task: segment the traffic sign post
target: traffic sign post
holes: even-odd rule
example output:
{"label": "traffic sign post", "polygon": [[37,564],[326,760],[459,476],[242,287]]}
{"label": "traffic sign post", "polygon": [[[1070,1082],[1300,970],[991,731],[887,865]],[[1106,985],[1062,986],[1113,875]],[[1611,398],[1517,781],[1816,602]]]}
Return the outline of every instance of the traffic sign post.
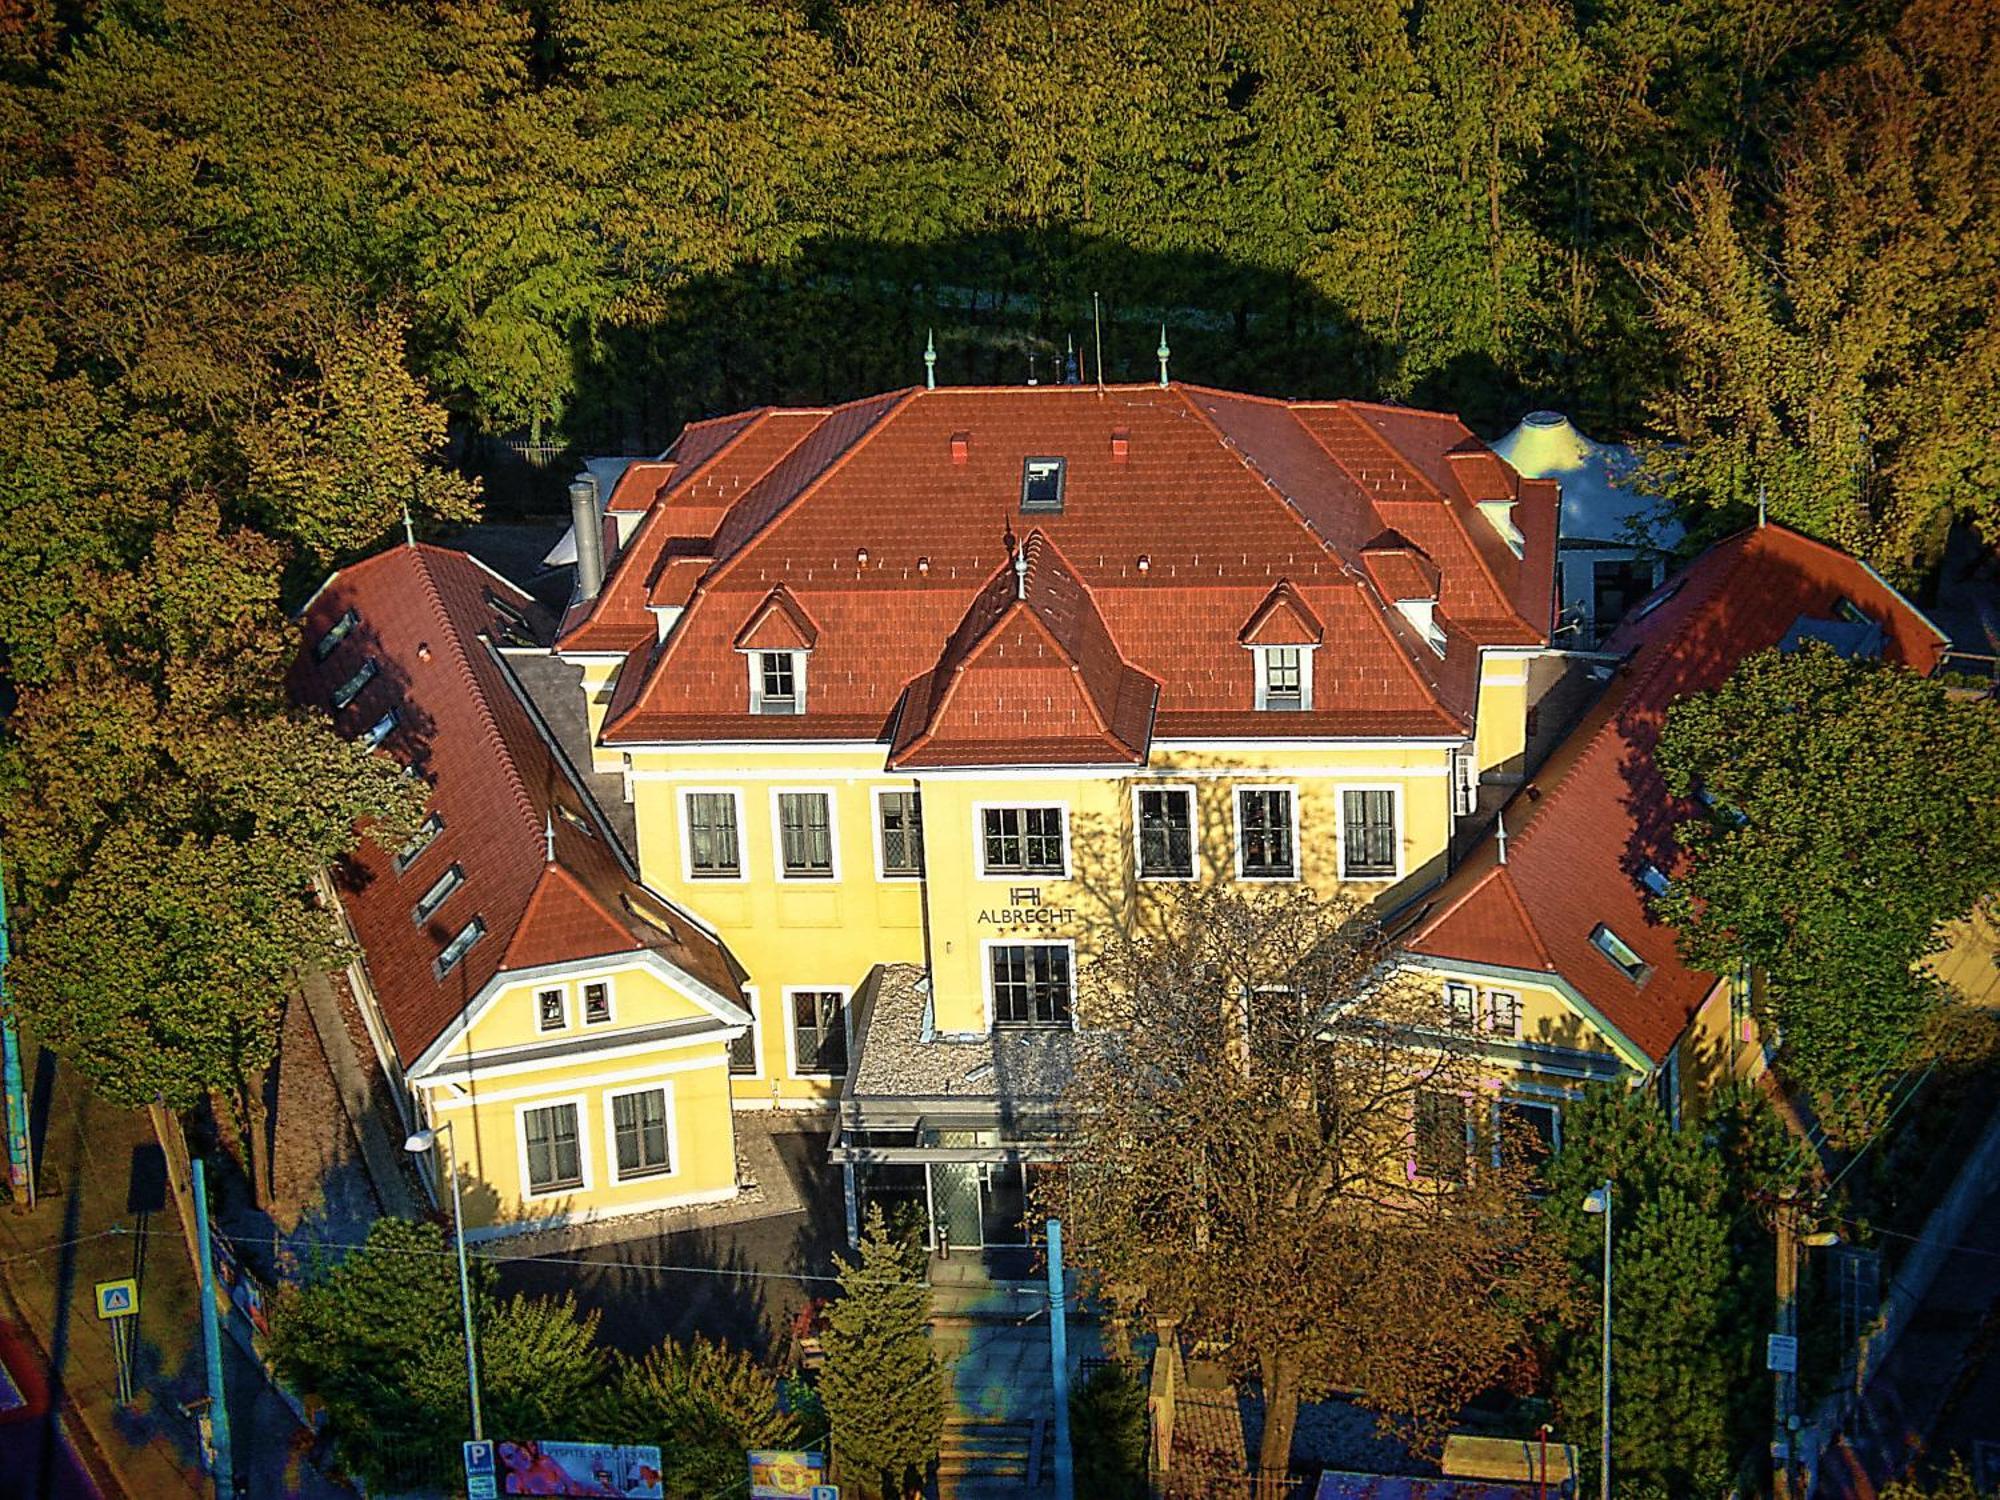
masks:
{"label": "traffic sign post", "polygon": [[490,1440],[464,1441],[462,1448],[467,1494],[467,1500],[498,1500],[498,1485],[494,1445]]}
{"label": "traffic sign post", "polygon": [[95,1283],[94,1290],[97,1317],[110,1323],[116,1367],[116,1395],[120,1405],[131,1406],[135,1398],[132,1366],[132,1340],[130,1326],[139,1309],[139,1291],[135,1277]]}

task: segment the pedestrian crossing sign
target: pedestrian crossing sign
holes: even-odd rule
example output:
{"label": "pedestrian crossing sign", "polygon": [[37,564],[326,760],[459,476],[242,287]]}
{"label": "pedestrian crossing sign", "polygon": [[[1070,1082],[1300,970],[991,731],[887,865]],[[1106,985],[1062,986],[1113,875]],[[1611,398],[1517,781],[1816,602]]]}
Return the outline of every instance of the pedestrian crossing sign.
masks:
{"label": "pedestrian crossing sign", "polygon": [[133,1316],[138,1312],[139,1296],[136,1278],[125,1278],[95,1284],[95,1298],[98,1317],[103,1321]]}

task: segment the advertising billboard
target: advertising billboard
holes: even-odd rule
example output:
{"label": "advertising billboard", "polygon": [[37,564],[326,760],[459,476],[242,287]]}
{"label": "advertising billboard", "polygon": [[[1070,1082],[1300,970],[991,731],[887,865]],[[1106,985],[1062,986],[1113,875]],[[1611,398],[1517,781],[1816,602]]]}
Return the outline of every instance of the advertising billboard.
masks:
{"label": "advertising billboard", "polygon": [[617,1500],[663,1500],[660,1447],[554,1441],[524,1442],[501,1440],[494,1445],[504,1495],[613,1497]]}

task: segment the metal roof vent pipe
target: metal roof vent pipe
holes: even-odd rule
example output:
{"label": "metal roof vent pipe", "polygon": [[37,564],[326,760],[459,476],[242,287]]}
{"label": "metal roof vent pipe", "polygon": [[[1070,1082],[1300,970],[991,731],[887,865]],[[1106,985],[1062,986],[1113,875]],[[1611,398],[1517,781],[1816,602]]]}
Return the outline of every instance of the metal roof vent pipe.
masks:
{"label": "metal roof vent pipe", "polygon": [[605,574],[602,519],[598,506],[598,489],[595,477],[583,471],[568,485],[577,563],[577,586],[579,600],[593,601],[601,591]]}

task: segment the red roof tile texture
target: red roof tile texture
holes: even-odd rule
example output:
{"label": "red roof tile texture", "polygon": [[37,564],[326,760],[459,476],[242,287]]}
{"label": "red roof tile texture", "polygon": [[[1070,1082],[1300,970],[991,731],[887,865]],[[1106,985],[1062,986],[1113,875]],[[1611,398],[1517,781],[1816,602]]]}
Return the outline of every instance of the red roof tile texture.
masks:
{"label": "red roof tile texture", "polygon": [[[612,837],[507,670],[496,643],[547,644],[553,624],[529,596],[463,553],[420,544],[391,549],[332,575],[300,619],[306,644],[289,677],[294,699],[332,712],[337,730],[355,737],[393,710],[399,721],[381,746],[431,783],[430,810],[444,820],[442,830],[399,872],[394,854],[366,840],[335,873],[336,886],[364,950],[367,970],[399,1053],[407,1065],[443,1033],[497,972],[648,948],[727,999],[740,994],[734,962],[706,932],[638,885],[609,841]],[[484,931],[448,973],[436,969],[441,951],[477,917]],[[352,703],[333,711],[332,692],[371,659],[379,670]],[[358,621],[324,660],[316,660],[313,646],[350,609]],[[415,904],[451,870],[457,881],[424,921],[415,920]],[[503,609],[529,623],[524,634]]]}
{"label": "red roof tile texture", "polygon": [[[1507,488],[1526,544],[1517,558],[1465,488],[1450,454],[1484,450],[1455,417],[1347,403],[1288,403],[1176,385],[1106,388],[1063,386],[896,391],[825,411],[766,411],[691,427],[661,461],[674,467],[593,605],[571,608],[560,648],[626,653],[604,731],[607,743],[892,738],[899,710],[1007,560],[1005,536],[1022,527],[1023,463],[1032,456],[1066,460],[1062,510],[1027,517],[1059,552],[1121,662],[1159,684],[1156,737],[1462,736],[1472,725],[1478,647],[1546,641],[1554,592],[1555,485],[1496,468]],[[1254,665],[1241,631],[1282,581],[1320,632],[1313,709],[1277,720],[1255,710]],[[761,605],[782,584],[816,627],[803,715],[752,715],[738,644]],[[1363,543],[1393,528],[1439,573],[1437,621],[1448,641],[1443,663],[1391,610],[1362,556]],[[663,644],[649,607],[684,608]]]}
{"label": "red roof tile texture", "polygon": [[[1668,709],[1677,697],[1717,687],[1742,659],[1780,644],[1800,616],[1834,619],[1842,600],[1851,601],[1884,627],[1886,659],[1926,674],[1935,669],[1947,643],[1918,611],[1857,560],[1783,527],[1769,526],[1734,537],[1709,551],[1626,620],[1605,646],[1627,656],[1599,701],[1504,810],[1508,861],[1499,864],[1497,840],[1489,837],[1449,879],[1404,945],[1412,953],[1560,975],[1624,1036],[1657,1063],[1671,1050],[1718,978],[1681,963],[1673,929],[1652,920],[1640,876],[1649,865],[1670,876],[1678,864],[1673,825],[1697,809],[1670,797],[1652,755]],[[1591,937],[1602,924],[1648,965],[1637,983],[1594,946]]]}

